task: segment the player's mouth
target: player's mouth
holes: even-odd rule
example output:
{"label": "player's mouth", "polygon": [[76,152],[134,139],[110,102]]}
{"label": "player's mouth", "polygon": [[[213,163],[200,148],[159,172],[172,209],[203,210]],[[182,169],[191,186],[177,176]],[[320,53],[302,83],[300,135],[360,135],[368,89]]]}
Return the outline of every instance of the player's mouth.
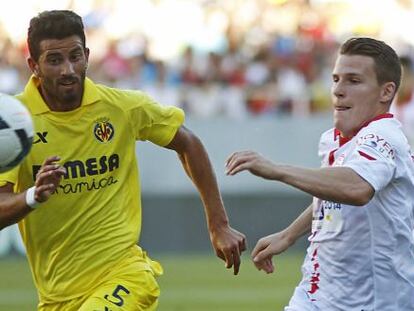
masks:
{"label": "player's mouth", "polygon": [[72,79],[68,80],[63,80],[59,81],[59,85],[60,85],[64,87],[71,87],[75,85],[76,83],[77,85],[77,80],[75,79]]}
{"label": "player's mouth", "polygon": [[334,107],[335,111],[346,111],[352,108],[348,106],[336,106]]}

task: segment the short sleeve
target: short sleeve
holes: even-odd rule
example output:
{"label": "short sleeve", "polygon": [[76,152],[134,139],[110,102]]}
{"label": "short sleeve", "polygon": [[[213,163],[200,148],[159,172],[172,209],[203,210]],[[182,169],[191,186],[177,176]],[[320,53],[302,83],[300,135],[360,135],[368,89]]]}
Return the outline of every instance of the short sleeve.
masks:
{"label": "short sleeve", "polygon": [[395,154],[395,149],[387,140],[377,135],[369,134],[358,138],[355,148],[344,166],[352,169],[365,180],[377,191],[378,191],[386,187],[392,179],[396,171]]}
{"label": "short sleeve", "polygon": [[167,106],[161,105],[152,100],[150,97],[142,93],[138,93],[141,95],[138,98],[139,104],[133,107],[129,112],[130,119],[136,140],[147,140],[161,146],[167,145],[174,137],[179,127],[183,124],[185,117],[183,110],[174,106]]}
{"label": "short sleeve", "polygon": [[19,168],[21,166],[18,166],[8,171],[0,174],[0,187],[2,187],[6,185],[8,183],[16,184],[18,180]]}

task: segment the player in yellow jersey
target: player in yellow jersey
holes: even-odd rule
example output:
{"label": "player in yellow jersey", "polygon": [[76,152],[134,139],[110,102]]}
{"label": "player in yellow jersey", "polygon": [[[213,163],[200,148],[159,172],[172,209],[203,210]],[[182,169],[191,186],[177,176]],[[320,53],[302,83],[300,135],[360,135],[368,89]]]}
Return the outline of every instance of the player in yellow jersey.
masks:
{"label": "player in yellow jersey", "polygon": [[38,138],[27,158],[15,169],[0,176],[0,228],[18,221],[40,301],[37,309],[42,311],[97,310],[152,310],[156,308],[159,289],[154,277],[162,272],[160,265],[149,259],[137,243],[141,227],[140,183],[135,154],[135,141],[147,140],[177,152],[186,172],[199,191],[204,207],[211,241],[217,255],[225,261],[228,268],[234,267],[234,274],[238,274],[241,252],[245,250],[245,236],[230,227],[217,184],[208,156],[199,138],[184,126],[184,112],[178,108],[160,106],[142,92],[119,90],[96,84],[86,78],[89,50],[86,46],[82,19],[72,11],[46,11],[31,19],[28,35],[29,57],[28,64],[33,74],[19,98],[31,111]]}

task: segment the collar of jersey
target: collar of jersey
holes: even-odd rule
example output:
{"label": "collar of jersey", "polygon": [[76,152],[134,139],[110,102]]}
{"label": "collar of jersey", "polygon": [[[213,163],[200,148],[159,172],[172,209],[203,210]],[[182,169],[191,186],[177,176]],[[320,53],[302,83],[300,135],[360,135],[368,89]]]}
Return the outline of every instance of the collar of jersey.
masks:
{"label": "collar of jersey", "polygon": [[339,137],[339,146],[342,146],[352,139],[361,129],[367,126],[372,122],[382,119],[387,118],[393,118],[393,114],[389,113],[386,113],[378,115],[372,119],[367,121],[357,130],[353,136],[349,137],[342,137],[340,132],[339,130],[335,128],[334,131],[334,140],[337,140]]}
{"label": "collar of jersey", "polygon": [[[43,99],[38,89],[39,83],[39,79],[32,75],[29,81],[25,88],[24,93],[25,97],[28,99],[27,101],[29,104],[31,112],[34,115],[40,114],[51,111]],[[81,107],[92,104],[100,100],[100,97],[97,89],[94,83],[89,79],[85,77],[84,88],[84,93],[82,98]]]}

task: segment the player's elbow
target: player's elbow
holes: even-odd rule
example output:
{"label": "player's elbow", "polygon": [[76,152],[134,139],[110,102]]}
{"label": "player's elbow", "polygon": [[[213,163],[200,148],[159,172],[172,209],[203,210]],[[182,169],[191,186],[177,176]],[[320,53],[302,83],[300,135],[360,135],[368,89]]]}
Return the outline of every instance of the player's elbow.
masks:
{"label": "player's elbow", "polygon": [[369,201],[372,199],[369,197],[363,196],[365,197],[359,197],[354,199],[352,203],[352,205],[357,206],[364,206],[369,203]]}
{"label": "player's elbow", "polygon": [[182,155],[190,153],[193,149],[197,147],[202,148],[202,144],[200,139],[193,132],[186,128],[187,127],[182,126],[178,130],[172,141],[169,144],[165,146],[166,148],[171,149],[175,151],[180,155]]}
{"label": "player's elbow", "polygon": [[369,183],[365,183],[362,185],[360,184],[352,186],[352,189],[349,189],[348,196],[348,202],[346,203],[356,206],[363,206],[369,203],[369,202],[372,198],[373,197],[375,192],[371,185],[367,184]]}

